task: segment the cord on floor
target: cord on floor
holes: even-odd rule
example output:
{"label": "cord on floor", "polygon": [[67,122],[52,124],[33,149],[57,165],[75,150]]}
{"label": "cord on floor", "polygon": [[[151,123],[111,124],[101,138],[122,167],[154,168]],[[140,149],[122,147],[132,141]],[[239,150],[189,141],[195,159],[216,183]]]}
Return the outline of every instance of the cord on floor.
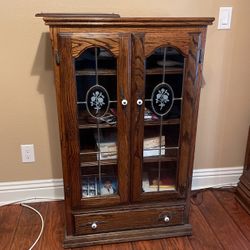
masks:
{"label": "cord on floor", "polygon": [[[229,186],[212,187],[196,190],[191,192],[191,203],[196,206],[198,206],[202,204],[203,200],[203,193],[206,191],[215,191],[213,190],[220,191],[224,191],[228,192],[235,193],[236,189],[236,187],[235,186],[227,185]],[[198,201],[198,196],[200,193],[200,197]]]}
{"label": "cord on floor", "polygon": [[40,200],[44,199],[47,200],[59,201],[57,199],[45,198],[28,198],[26,199],[20,200],[13,202],[5,204],[0,206],[1,207],[7,206],[20,203],[20,205],[33,211],[40,217],[41,223],[41,228],[38,236],[34,242],[29,249],[30,250],[32,250],[37,243],[41,237],[44,230],[44,220],[40,212],[33,207],[21,202],[35,200],[37,199]]}
{"label": "cord on floor", "polygon": [[38,236],[32,245],[29,249],[30,250],[32,250],[39,240],[40,239],[44,229],[44,220],[40,212],[34,208],[26,204],[22,203],[21,202],[21,206],[25,207],[33,211],[39,215],[41,222],[41,227],[40,232]]}

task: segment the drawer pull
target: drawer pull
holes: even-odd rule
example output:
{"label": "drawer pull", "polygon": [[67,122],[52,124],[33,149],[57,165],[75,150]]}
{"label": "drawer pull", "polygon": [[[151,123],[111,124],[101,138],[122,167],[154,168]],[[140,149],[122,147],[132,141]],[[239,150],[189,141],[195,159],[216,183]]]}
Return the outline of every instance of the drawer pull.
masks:
{"label": "drawer pull", "polygon": [[140,106],[143,104],[143,100],[142,99],[138,99],[137,101],[137,105]]}
{"label": "drawer pull", "polygon": [[91,227],[94,231],[97,227],[97,224],[98,223],[94,222],[91,224]]}
{"label": "drawer pull", "polygon": [[123,99],[122,102],[121,102],[123,106],[127,106],[128,102],[126,99]]}
{"label": "drawer pull", "polygon": [[170,221],[170,218],[168,216],[164,216],[163,220],[165,221],[163,222],[167,222],[166,223]]}

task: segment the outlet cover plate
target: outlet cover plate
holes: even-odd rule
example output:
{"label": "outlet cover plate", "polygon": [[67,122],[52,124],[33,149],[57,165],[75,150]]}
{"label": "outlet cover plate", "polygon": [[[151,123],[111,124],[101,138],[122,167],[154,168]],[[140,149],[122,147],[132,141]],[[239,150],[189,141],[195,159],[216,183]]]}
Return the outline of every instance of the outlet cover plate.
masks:
{"label": "outlet cover plate", "polygon": [[231,27],[232,10],[232,7],[220,7],[219,14],[218,25],[218,29],[230,29]]}
{"label": "outlet cover plate", "polygon": [[19,146],[21,147],[21,151],[22,161],[24,163],[31,162],[35,162],[34,146],[34,144],[27,144]]}

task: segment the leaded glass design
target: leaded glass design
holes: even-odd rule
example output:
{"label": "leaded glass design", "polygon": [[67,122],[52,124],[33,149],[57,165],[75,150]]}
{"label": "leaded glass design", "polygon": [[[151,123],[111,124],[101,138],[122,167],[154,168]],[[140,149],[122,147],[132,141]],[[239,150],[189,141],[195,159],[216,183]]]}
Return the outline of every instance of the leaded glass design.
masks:
{"label": "leaded glass design", "polygon": [[155,87],[152,93],[151,100],[151,105],[153,110],[155,114],[159,116],[163,116],[167,114],[171,109],[173,105],[174,101],[174,93],[170,85],[166,83],[162,82]]}
{"label": "leaded glass design", "polygon": [[116,59],[107,49],[95,47],[84,50],[79,57],[75,59],[75,70],[76,76],[77,98],[79,133],[80,155],[80,169],[82,198],[88,198],[102,196],[106,196],[118,194],[117,161],[118,150],[117,147],[117,126],[118,120],[116,115],[117,105],[117,64]]}
{"label": "leaded glass design", "polygon": [[97,119],[104,116],[108,110],[109,108],[109,96],[107,90],[103,87],[99,85],[95,85],[88,90],[86,98],[86,107],[89,114],[95,118],[97,118]]}
{"label": "leaded glass design", "polygon": [[181,111],[184,62],[184,57],[174,47],[160,47],[153,52],[146,60],[145,99],[144,124],[143,160],[142,173],[143,180],[142,183],[142,188],[144,192],[148,192],[171,191],[176,189],[178,166],[179,138]]}

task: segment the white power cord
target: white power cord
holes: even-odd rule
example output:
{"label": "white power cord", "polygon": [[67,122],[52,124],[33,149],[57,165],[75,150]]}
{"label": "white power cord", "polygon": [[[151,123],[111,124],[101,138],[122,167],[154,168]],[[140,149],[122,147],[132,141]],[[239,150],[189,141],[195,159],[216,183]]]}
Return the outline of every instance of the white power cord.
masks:
{"label": "white power cord", "polygon": [[32,250],[35,245],[36,245],[40,238],[43,232],[44,228],[44,220],[40,212],[34,208],[26,204],[22,203],[21,202],[21,206],[25,207],[32,210],[33,211],[39,215],[41,222],[41,229],[39,234],[37,238],[30,248],[28,249],[31,250]]}
{"label": "white power cord", "polygon": [[37,214],[39,215],[41,222],[41,229],[39,234],[37,238],[32,245],[28,250],[32,250],[39,240],[40,239],[44,229],[44,220],[40,212],[34,208],[26,204],[22,203],[19,202],[21,202],[31,200],[37,199],[41,200],[39,199],[51,200],[55,201],[58,199],[44,198],[29,198],[21,200],[20,200],[6,204],[2,205],[0,205],[0,207],[4,207],[5,206],[14,204],[19,203],[20,203],[20,205],[27,208],[32,210],[33,211]]}

